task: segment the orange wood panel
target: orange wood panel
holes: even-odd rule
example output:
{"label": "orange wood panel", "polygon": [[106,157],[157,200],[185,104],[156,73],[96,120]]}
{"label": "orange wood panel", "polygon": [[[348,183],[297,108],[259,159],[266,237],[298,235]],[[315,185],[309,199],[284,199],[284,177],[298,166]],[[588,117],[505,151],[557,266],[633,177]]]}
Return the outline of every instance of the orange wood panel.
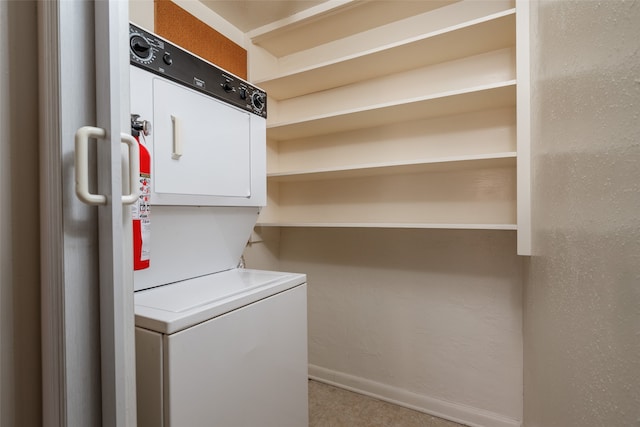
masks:
{"label": "orange wood panel", "polygon": [[154,0],[154,6],[155,16],[154,20],[155,32],[162,37],[242,78],[247,80],[247,51],[229,39],[169,0]]}

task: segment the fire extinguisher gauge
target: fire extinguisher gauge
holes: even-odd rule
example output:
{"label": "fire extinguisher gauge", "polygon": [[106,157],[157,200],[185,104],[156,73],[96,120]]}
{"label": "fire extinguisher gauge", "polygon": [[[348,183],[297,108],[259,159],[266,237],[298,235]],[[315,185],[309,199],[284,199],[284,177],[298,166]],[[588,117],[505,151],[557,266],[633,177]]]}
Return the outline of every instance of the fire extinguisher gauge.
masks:
{"label": "fire extinguisher gauge", "polygon": [[133,136],[138,136],[141,132],[144,136],[148,136],[151,132],[151,122],[146,120],[139,120],[140,115],[136,114],[131,114],[131,127]]}
{"label": "fire extinguisher gauge", "polygon": [[142,131],[143,135],[148,136],[151,132],[152,126],[150,121],[144,120],[142,122]]}

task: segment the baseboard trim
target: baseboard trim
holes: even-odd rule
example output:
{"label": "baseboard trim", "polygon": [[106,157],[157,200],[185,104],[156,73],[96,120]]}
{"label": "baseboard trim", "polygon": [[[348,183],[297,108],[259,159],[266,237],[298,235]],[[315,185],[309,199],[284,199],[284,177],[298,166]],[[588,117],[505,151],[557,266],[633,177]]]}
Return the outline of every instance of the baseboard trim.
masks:
{"label": "baseboard trim", "polygon": [[318,366],[309,364],[309,378],[321,382],[365,395],[455,422],[473,427],[521,427],[521,421],[509,418],[496,413],[415,393],[402,389]]}

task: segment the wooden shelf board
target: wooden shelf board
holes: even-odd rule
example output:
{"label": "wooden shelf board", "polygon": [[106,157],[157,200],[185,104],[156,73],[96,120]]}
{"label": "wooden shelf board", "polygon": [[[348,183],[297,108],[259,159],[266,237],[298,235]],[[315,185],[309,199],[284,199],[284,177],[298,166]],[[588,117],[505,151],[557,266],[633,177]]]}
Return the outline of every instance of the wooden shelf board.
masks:
{"label": "wooden shelf board", "polygon": [[325,2],[277,22],[272,23],[252,31],[248,35],[253,44],[260,46],[276,57],[283,56],[311,48],[319,44],[325,44],[415,15],[423,13],[458,2],[460,0],[431,0],[427,2],[409,2],[400,7],[394,2],[389,2],[346,0],[336,0],[329,2]]}
{"label": "wooden shelf board", "polygon": [[[332,167],[272,172],[268,174],[269,182],[280,183],[272,186],[272,204],[264,210],[256,225],[262,227],[389,228],[399,229],[518,230],[514,204],[516,152],[510,151],[490,154],[423,159],[407,161],[354,164]],[[349,16],[360,7],[377,3],[338,0],[335,7],[321,6],[312,14],[301,14],[293,20],[260,29],[249,35],[253,42],[279,58],[280,71],[267,78],[258,78],[255,82],[266,90],[274,100],[283,100],[413,70],[421,72],[430,66],[501,49],[515,45],[515,9],[492,13],[485,8],[480,18],[459,18],[442,29],[432,31],[436,26],[423,29],[427,33],[418,36],[416,32],[398,32],[394,40],[377,47],[336,31],[308,32],[327,23],[333,25],[344,16]],[[283,107],[278,122],[268,122],[267,137],[274,141],[286,141],[336,133],[425,119],[462,114],[476,111],[516,106],[516,80],[509,80],[355,108],[339,107],[343,110],[293,120],[302,110],[287,116]],[[348,49],[333,51],[330,44],[316,48],[314,37],[327,37],[321,43],[346,38],[353,43]],[[416,180],[417,175],[441,171],[449,173],[445,190],[436,180]],[[337,191],[328,201],[333,203],[321,204],[328,190]],[[482,189],[483,197],[477,202],[474,186]],[[370,209],[382,209],[373,216]],[[361,15],[350,20],[351,24],[360,19]],[[464,19],[468,21],[455,25],[449,25]],[[310,37],[295,36],[306,32]],[[360,28],[355,33],[367,32]],[[338,31],[351,31],[348,27]]]}
{"label": "wooden shelf board", "polygon": [[405,174],[472,169],[507,167],[516,167],[516,152],[497,153],[414,160],[407,162],[380,163],[346,166],[338,168],[320,168],[312,170],[268,173],[267,177],[272,181],[282,182],[287,181],[302,181],[322,179],[340,179],[373,175],[400,174]]}
{"label": "wooden shelf board", "polygon": [[374,126],[379,126],[406,121],[458,114],[487,109],[493,109],[516,105],[516,80],[506,81],[428,95],[421,97],[400,100],[395,102],[374,105],[364,108],[341,111],[330,114],[311,117],[305,120],[267,124],[267,138],[278,140],[286,140],[359,129]]}
{"label": "wooden shelf board", "polygon": [[349,56],[336,59],[332,61],[288,72],[282,75],[258,80],[254,82],[275,99],[286,99],[387,75],[427,66],[498,49],[513,46],[515,37],[515,8],[506,11],[415,37]]}
{"label": "wooden shelf board", "polygon": [[299,222],[258,222],[255,226],[270,227],[297,227],[352,228],[398,228],[421,229],[450,229],[473,230],[517,230],[517,224],[456,224],[434,223],[323,223],[315,222],[311,223]]}

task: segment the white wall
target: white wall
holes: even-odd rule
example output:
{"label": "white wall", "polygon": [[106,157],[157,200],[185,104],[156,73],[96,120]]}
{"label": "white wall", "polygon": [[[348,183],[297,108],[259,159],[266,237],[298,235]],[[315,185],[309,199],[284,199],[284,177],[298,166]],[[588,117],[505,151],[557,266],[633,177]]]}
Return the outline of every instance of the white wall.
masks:
{"label": "white wall", "polygon": [[[267,227],[266,241],[252,246],[246,253],[247,266],[253,268],[269,268],[308,273],[309,341],[310,374],[319,378],[420,409],[477,425],[494,426],[518,425],[522,411],[522,338],[521,259],[516,254],[516,234],[508,231],[371,229],[281,229],[279,235]],[[273,263],[274,253],[279,257],[279,263]]]}
{"label": "white wall", "polygon": [[2,1],[0,8],[0,264],[0,426],[41,426],[40,312],[38,179],[38,63],[35,1]]}
{"label": "white wall", "polygon": [[154,32],[154,0],[129,0],[129,17],[130,21],[149,31]]}
{"label": "white wall", "polygon": [[640,1],[619,1],[546,0],[532,3],[533,53],[532,65],[534,182],[533,193],[533,239],[535,256],[531,258],[525,290],[525,404],[524,419],[526,427],[557,427],[640,426]]}

